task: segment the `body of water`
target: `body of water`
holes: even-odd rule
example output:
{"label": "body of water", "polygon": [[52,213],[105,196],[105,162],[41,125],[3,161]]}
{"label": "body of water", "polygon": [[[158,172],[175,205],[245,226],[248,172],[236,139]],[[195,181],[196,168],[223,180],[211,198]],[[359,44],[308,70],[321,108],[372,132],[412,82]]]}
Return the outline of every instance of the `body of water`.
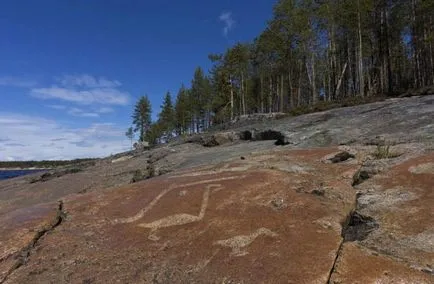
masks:
{"label": "body of water", "polygon": [[44,170],[0,170],[0,180],[9,179],[7,178],[12,178],[29,174],[42,171]]}

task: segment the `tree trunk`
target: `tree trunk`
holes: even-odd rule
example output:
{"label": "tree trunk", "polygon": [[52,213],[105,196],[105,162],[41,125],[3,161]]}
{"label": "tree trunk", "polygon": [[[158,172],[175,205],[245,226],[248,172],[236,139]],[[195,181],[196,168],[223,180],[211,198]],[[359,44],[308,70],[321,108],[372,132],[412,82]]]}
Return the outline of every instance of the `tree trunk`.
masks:
{"label": "tree trunk", "polygon": [[[352,64],[351,56],[350,43],[349,37],[347,35],[347,59],[349,72],[348,73],[348,80],[350,83],[349,91],[346,94],[350,96],[352,96],[353,95],[354,85],[353,75]],[[347,86],[347,84],[344,84],[344,86]],[[345,89],[347,89],[346,87]]]}
{"label": "tree trunk", "polygon": [[316,53],[312,52],[312,79],[312,103],[314,106],[317,102],[317,97],[316,82],[315,65],[315,54]]}
{"label": "tree trunk", "polygon": [[433,24],[432,16],[430,16],[430,31],[431,39],[429,39],[429,51],[430,53],[431,75],[432,84],[434,84],[434,68],[433,49],[432,45],[433,39],[432,37],[434,37],[433,30],[432,30],[434,25]]}
{"label": "tree trunk", "polygon": [[333,87],[337,86],[337,71],[338,73],[337,66],[336,51],[335,32],[335,25],[333,22],[331,25],[331,44],[330,42],[331,50],[330,58],[331,62],[331,82]]}
{"label": "tree trunk", "polygon": [[244,76],[242,71],[241,73],[241,91],[242,107],[242,112],[244,116],[245,114],[245,98],[244,81]]}
{"label": "tree trunk", "polygon": [[393,89],[393,85],[391,67],[391,54],[390,47],[389,30],[390,30],[388,17],[387,4],[387,0],[385,0],[385,7],[384,5],[385,13],[385,31],[386,45],[387,75],[387,82],[388,94],[392,93]]}
{"label": "tree trunk", "polygon": [[270,87],[269,92],[269,113],[272,113],[272,89],[273,85],[272,85],[273,83],[272,76],[270,76],[269,85],[269,89]]}
{"label": "tree trunk", "polygon": [[261,87],[260,88],[260,92],[261,94],[260,93],[261,107],[261,113],[264,113],[264,94],[263,89],[264,83],[263,76],[261,73],[260,78],[260,83]]}
{"label": "tree trunk", "polygon": [[248,89],[248,80],[246,79],[247,80],[243,80],[245,81],[244,94],[243,100],[244,106],[244,114],[246,115],[247,110],[246,101],[246,97]]}
{"label": "tree trunk", "polygon": [[363,69],[363,46],[362,42],[361,23],[361,17],[360,4],[360,0],[357,0],[358,10],[358,27],[359,47],[359,91],[361,96],[364,97],[364,85],[365,85]]}
{"label": "tree trunk", "polygon": [[339,78],[335,93],[336,94],[336,98],[340,97],[339,96],[339,92],[343,77],[345,73],[348,63],[347,61],[344,65],[344,67],[341,74],[340,78]]}
{"label": "tree trunk", "polygon": [[290,107],[293,108],[294,108],[294,100],[292,92],[293,87],[291,79],[291,70],[289,70],[288,73],[288,80],[289,90],[288,95],[289,93]]}
{"label": "tree trunk", "polygon": [[230,110],[231,116],[231,120],[233,120],[234,116],[234,97],[232,81],[232,77],[230,75],[230,104],[231,112]]}
{"label": "tree trunk", "polygon": [[280,91],[280,99],[281,103],[280,108],[280,112],[284,113],[284,77],[282,73],[281,75],[280,84],[281,82]]}
{"label": "tree trunk", "polygon": [[301,73],[302,75],[302,70],[303,64],[302,66],[302,62],[300,59],[299,66],[299,71],[300,69],[299,76],[298,89],[297,102],[297,106],[301,106],[301,86],[302,78]]}

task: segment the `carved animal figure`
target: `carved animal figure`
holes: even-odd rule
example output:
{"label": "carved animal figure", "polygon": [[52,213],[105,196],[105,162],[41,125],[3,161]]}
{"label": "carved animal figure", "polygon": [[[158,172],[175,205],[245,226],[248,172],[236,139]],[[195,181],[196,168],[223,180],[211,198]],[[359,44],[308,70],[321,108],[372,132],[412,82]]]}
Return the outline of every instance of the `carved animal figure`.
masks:
{"label": "carved animal figure", "polygon": [[149,234],[148,238],[155,241],[159,239],[155,234],[158,229],[167,227],[183,225],[199,221],[203,219],[208,205],[210,192],[212,188],[220,188],[221,185],[212,184],[214,185],[207,185],[204,191],[203,196],[202,202],[199,214],[197,216],[189,214],[184,213],[171,215],[155,221],[150,223],[142,223],[138,225],[139,227],[150,228],[151,230],[150,234]]}

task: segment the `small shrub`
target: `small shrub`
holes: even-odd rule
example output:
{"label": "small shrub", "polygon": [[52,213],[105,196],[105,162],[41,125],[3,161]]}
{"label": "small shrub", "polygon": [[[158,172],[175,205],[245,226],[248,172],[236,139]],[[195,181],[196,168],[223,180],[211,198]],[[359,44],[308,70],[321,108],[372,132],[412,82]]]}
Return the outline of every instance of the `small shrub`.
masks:
{"label": "small shrub", "polygon": [[151,164],[148,168],[148,174],[149,178],[151,178],[155,176],[156,175],[154,166],[152,165]]}
{"label": "small shrub", "polygon": [[77,173],[83,171],[83,169],[81,168],[73,167],[75,168],[70,168],[65,170],[64,174],[70,174]]}
{"label": "small shrub", "polygon": [[131,183],[135,183],[145,179],[145,177],[141,170],[139,170],[139,169],[135,171],[131,180]]}
{"label": "small shrub", "polygon": [[391,145],[378,145],[375,152],[371,155],[373,155],[375,159],[385,159],[394,158],[400,156],[400,154],[396,153],[391,151],[390,146]]}

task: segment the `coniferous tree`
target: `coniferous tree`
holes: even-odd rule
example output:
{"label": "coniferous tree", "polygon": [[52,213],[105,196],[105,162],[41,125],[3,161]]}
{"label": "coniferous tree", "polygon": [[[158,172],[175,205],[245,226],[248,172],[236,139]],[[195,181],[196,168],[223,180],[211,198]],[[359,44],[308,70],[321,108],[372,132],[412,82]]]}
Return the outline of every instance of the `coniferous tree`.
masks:
{"label": "coniferous tree", "polygon": [[322,1],[308,0],[304,1],[278,0],[273,9],[272,17],[264,29],[252,43],[237,43],[221,54],[209,54],[212,65],[207,75],[199,66],[195,69],[189,90],[182,86],[178,93],[174,110],[175,122],[173,126],[178,134],[199,132],[208,128],[213,123],[222,123],[248,113],[286,112],[296,108],[310,110],[321,101],[328,102],[347,100],[358,98],[368,99],[373,96],[396,94],[414,88],[434,85],[434,0],[338,0]]}
{"label": "coniferous tree", "polygon": [[175,128],[175,113],[170,92],[167,92],[164,98],[163,104],[161,107],[161,111],[159,114],[159,119],[158,123],[160,124],[160,127],[165,135],[169,140],[172,136],[173,132]]}
{"label": "coniferous tree", "polygon": [[133,127],[129,127],[125,134],[128,139],[130,140],[131,146],[131,151],[133,147],[133,142],[132,142],[134,138],[134,134]]}
{"label": "coniferous tree", "polygon": [[133,119],[133,125],[135,126],[134,131],[135,132],[139,131],[139,141],[143,142],[145,139],[146,132],[148,131],[151,125],[151,114],[152,110],[151,108],[151,104],[147,95],[145,95],[140,98],[136,104],[134,110],[132,117]]}
{"label": "coniferous tree", "polygon": [[188,90],[184,87],[186,86],[182,85],[179,91],[176,99],[175,108],[175,121],[176,133],[179,135],[187,133],[189,126],[191,122],[191,117],[189,107],[189,99]]}

